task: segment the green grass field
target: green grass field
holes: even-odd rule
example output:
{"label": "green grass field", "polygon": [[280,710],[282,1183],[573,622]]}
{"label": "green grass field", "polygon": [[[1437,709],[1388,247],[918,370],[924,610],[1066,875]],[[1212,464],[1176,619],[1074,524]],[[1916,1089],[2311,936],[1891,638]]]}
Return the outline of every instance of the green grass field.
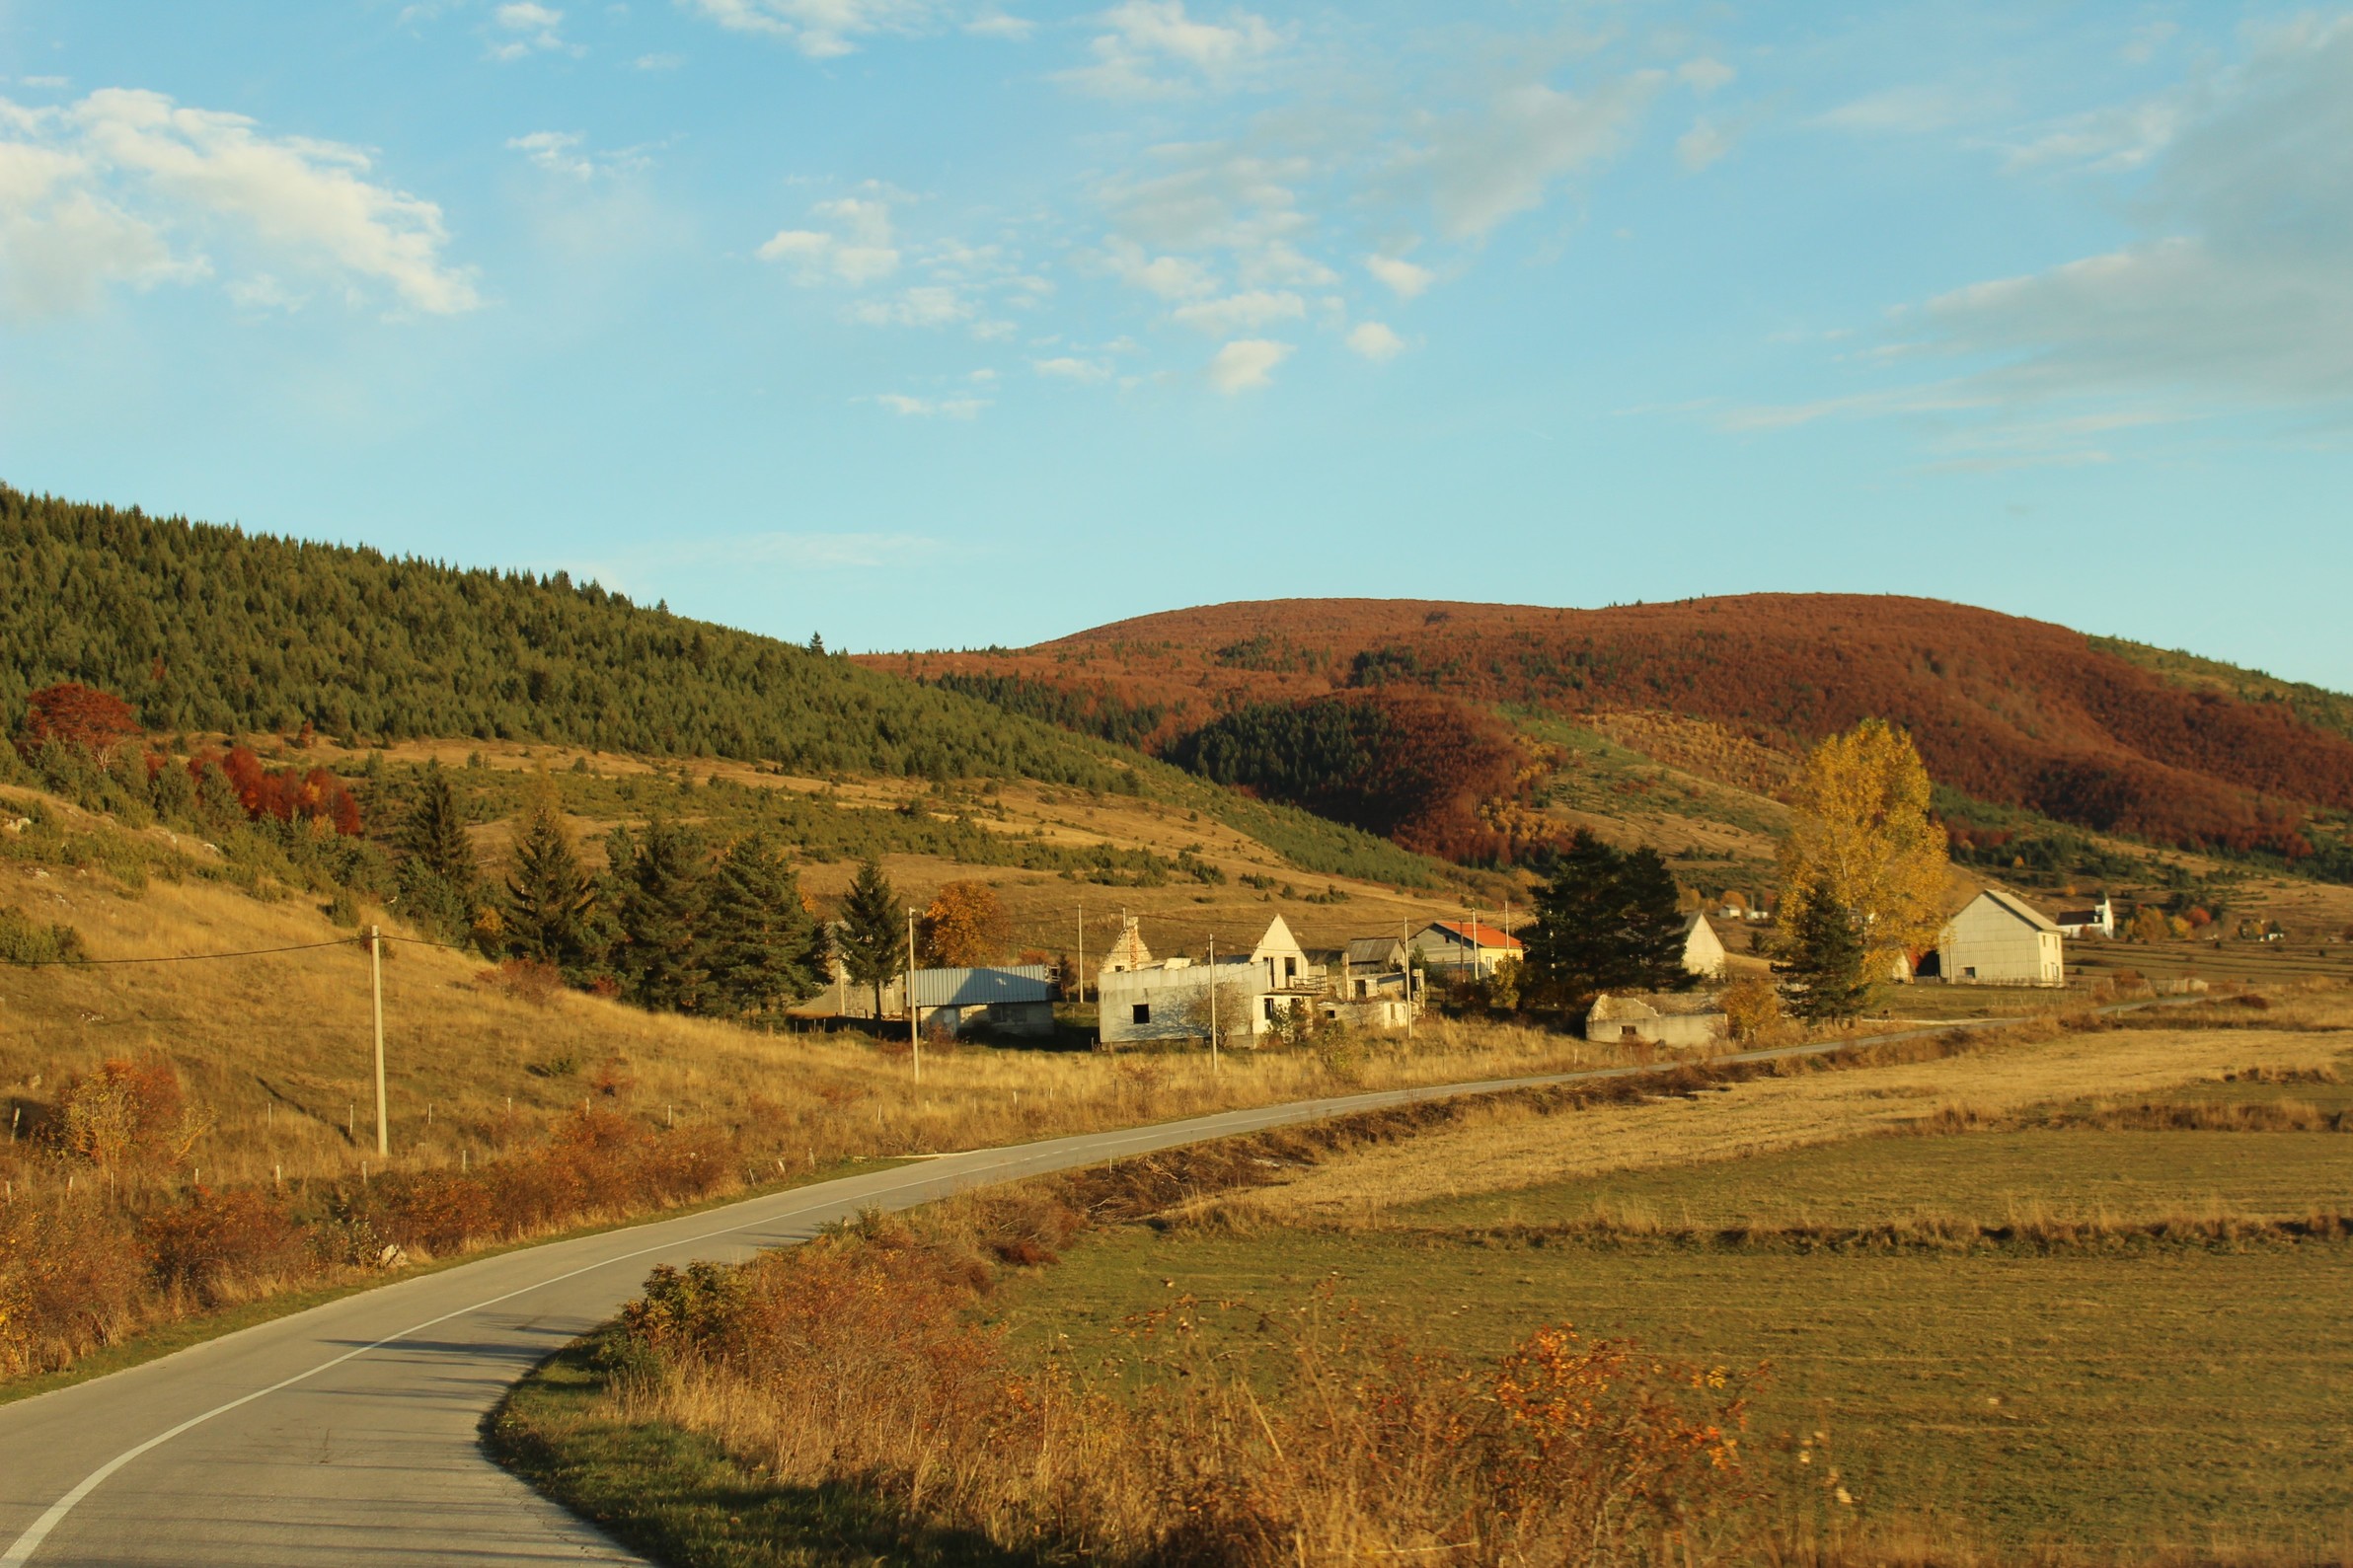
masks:
{"label": "green grass field", "polygon": [[1899,1530],[1923,1520],[2002,1552],[2060,1544],[2127,1558],[2162,1542],[2201,1549],[2275,1542],[2337,1561],[2353,1530],[2353,1245],[2266,1240],[2226,1247],[2131,1240],[2091,1247],[1809,1251],[1670,1237],[1615,1243],[1497,1237],[1491,1227],[1585,1219],[1597,1210],[1703,1229],[1739,1223],[1861,1225],[1930,1213],[1999,1222],[2021,1211],[2127,1219],[2212,1212],[2283,1217],[2353,1206],[2353,1137],[2328,1133],[2044,1131],[1871,1139],[1710,1166],[1632,1173],[1393,1212],[1399,1232],[1283,1232],[1254,1235],[1128,1228],[1101,1232],[1006,1293],[1000,1311],[1025,1344],[1063,1333],[1078,1347],[1117,1348],[1122,1320],[1184,1294],[1236,1307],[1215,1314],[1240,1342],[1259,1332],[1260,1314],[1328,1289],[1389,1328],[1477,1357],[1493,1355],[1541,1322],[1568,1320],[1590,1335],[1632,1336],[1676,1356],[1745,1368],[1768,1362],[1752,1429],[1769,1465],[1791,1463],[1776,1437],[1824,1430],[1865,1521]]}

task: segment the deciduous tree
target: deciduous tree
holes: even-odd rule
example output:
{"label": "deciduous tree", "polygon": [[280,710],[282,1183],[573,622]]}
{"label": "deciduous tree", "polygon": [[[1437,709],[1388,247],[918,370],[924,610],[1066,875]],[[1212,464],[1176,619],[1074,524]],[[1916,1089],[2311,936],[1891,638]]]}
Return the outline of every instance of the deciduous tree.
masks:
{"label": "deciduous tree", "polygon": [[1792,801],[1796,816],[1779,854],[1784,886],[1781,919],[1794,930],[1805,910],[1820,903],[1848,913],[1864,945],[1866,972],[1883,973],[1899,953],[1933,943],[1942,923],[1944,888],[1948,865],[1946,835],[1929,816],[1930,778],[1908,734],[1874,717],[1822,742],[1809,754],[1795,783]]}
{"label": "deciduous tree", "polygon": [[19,743],[20,750],[29,757],[49,741],[106,764],[123,743],[143,733],[134,709],[114,694],[69,681],[48,686],[31,694]]}
{"label": "deciduous tree", "polygon": [[924,962],[950,967],[978,967],[1000,962],[1011,939],[1011,922],[996,891],[983,881],[960,880],[945,884],[918,922],[919,954]]}

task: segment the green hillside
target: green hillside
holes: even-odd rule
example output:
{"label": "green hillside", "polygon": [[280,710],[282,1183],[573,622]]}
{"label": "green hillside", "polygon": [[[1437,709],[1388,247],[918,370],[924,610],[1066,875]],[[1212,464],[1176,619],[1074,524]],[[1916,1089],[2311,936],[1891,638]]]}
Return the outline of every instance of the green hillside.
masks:
{"label": "green hillside", "polygon": [[801,775],[862,774],[935,779],[1013,778],[1149,795],[1208,813],[1256,838],[1307,870],[1426,886],[1432,863],[1385,842],[1293,810],[1242,798],[1127,750],[818,651],[633,604],[626,596],[566,577],[458,567],[0,488],[0,725],[13,726],[28,693],[61,680],[101,687],[128,700],[151,731],[292,732],[306,725],[356,744],[423,737],[540,741],[654,756],[715,757],[769,763]]}

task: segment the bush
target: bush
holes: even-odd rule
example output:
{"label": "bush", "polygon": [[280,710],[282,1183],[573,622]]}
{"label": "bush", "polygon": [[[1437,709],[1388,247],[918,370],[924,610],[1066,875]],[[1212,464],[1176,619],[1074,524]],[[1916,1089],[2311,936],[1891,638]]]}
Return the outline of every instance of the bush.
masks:
{"label": "bush", "polygon": [[99,1165],[139,1162],[173,1165],[181,1161],[208,1124],[188,1111],[176,1073],[164,1059],[152,1057],[137,1061],[111,1057],[87,1074],[72,1075],[62,1086],[53,1123],[54,1135],[68,1152]]}
{"label": "bush", "polygon": [[250,1286],[307,1271],[309,1252],[303,1232],[281,1205],[258,1191],[240,1190],[216,1193],[198,1187],[182,1206],[144,1216],[137,1228],[148,1252],[153,1279],[165,1290],[184,1289],[208,1308],[234,1297],[240,1284]]}
{"label": "bush", "polygon": [[73,962],[85,958],[86,950],[79,933],[70,925],[38,922],[14,906],[0,906],[0,961],[22,964]]}

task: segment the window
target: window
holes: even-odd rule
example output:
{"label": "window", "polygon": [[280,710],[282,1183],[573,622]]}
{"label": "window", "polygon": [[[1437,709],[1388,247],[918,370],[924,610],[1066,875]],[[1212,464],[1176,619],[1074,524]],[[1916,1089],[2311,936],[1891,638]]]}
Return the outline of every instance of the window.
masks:
{"label": "window", "polygon": [[1151,1008],[1149,1004],[1138,1003],[1132,1006],[1132,1022],[1136,1024],[1149,1024],[1151,1020]]}
{"label": "window", "polygon": [[1977,975],[1977,970],[1975,966],[1966,966],[1963,971],[1964,978],[1975,978]]}
{"label": "window", "polygon": [[1275,1016],[1275,1001],[1271,996],[1263,999],[1264,1015],[1267,1021],[1272,1021]]}
{"label": "window", "polygon": [[1297,962],[1295,958],[1286,956],[1283,961],[1284,979],[1288,981],[1295,979],[1297,975]]}

